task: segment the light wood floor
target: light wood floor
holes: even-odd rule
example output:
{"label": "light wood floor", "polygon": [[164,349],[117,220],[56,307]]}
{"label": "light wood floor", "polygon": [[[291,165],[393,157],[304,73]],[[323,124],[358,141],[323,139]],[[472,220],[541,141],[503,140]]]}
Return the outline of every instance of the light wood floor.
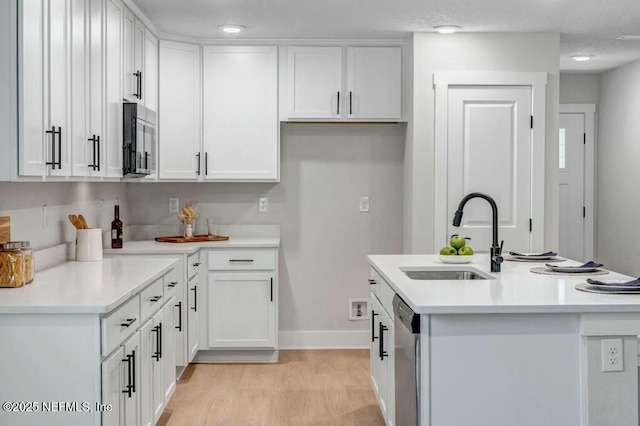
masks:
{"label": "light wood floor", "polygon": [[185,371],[159,423],[167,426],[190,425],[363,425],[385,425],[369,381],[369,350],[318,350],[314,351],[281,351],[278,364],[193,364]]}

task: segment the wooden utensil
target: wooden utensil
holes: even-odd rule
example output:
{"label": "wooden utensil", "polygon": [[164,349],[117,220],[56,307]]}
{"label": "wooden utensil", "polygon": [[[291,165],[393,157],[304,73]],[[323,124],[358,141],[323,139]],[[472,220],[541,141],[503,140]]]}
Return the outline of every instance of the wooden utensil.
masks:
{"label": "wooden utensil", "polygon": [[8,216],[4,217],[0,217],[0,243],[11,241],[10,222],[10,218],[11,217]]}
{"label": "wooden utensil", "polygon": [[89,229],[88,225],[85,219],[81,213],[79,216],[78,214],[78,218],[80,222],[83,227],[82,229]]}
{"label": "wooden utensil", "polygon": [[76,229],[84,229],[82,224],[78,217],[76,215],[70,214],[68,217],[70,221]]}

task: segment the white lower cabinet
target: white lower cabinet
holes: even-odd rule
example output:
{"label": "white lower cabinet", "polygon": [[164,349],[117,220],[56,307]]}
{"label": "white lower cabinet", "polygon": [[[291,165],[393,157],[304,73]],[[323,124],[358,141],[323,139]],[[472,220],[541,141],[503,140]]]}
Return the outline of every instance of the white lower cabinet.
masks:
{"label": "white lower cabinet", "polygon": [[139,384],[140,394],[141,411],[140,422],[140,426],[150,426],[155,424],[152,409],[152,385],[153,349],[156,341],[155,332],[152,332],[153,328],[153,322],[150,318],[142,326],[139,330],[141,339],[140,354],[141,361],[140,368],[140,386]]}
{"label": "white lower cabinet", "polygon": [[163,391],[164,405],[166,405],[175,391],[176,387],[175,336],[175,327],[174,314],[175,296],[167,301],[162,310],[162,328],[161,351]]}
{"label": "white lower cabinet", "polygon": [[187,284],[187,307],[188,311],[187,316],[188,331],[187,340],[188,348],[187,352],[188,360],[190,363],[195,357],[199,347],[199,339],[198,335],[199,331],[198,296],[198,279],[197,275]]}
{"label": "white lower cabinet", "polygon": [[[370,377],[372,387],[387,425],[395,425],[395,400],[394,339],[394,332],[393,311],[391,306],[384,307],[373,292],[370,295],[371,310]],[[385,282],[381,280],[377,285],[386,286]]]}
{"label": "white lower cabinet", "polygon": [[152,328],[152,353],[150,362],[151,364],[151,383],[152,393],[151,397],[152,415],[155,424],[159,419],[162,414],[164,406],[164,395],[162,379],[163,379],[163,367],[161,363],[162,343],[163,332],[162,328],[163,312],[159,310],[152,318],[153,327]]}
{"label": "white lower cabinet", "polygon": [[276,340],[275,335],[275,299],[274,276],[273,272],[210,272],[208,279],[208,347],[213,348],[274,348]]}

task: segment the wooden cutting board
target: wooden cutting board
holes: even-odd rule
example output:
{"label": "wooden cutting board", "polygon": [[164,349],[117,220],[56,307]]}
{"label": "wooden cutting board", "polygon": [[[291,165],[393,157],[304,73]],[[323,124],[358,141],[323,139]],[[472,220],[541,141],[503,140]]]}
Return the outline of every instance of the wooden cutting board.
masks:
{"label": "wooden cutting board", "polygon": [[216,236],[210,237],[207,235],[196,235],[190,238],[186,238],[182,236],[166,236],[156,237],[155,241],[159,242],[178,243],[205,242],[218,241],[226,241],[230,238],[227,236]]}
{"label": "wooden cutting board", "polygon": [[11,217],[8,216],[4,217],[0,217],[0,243],[11,241],[10,222],[10,218]]}

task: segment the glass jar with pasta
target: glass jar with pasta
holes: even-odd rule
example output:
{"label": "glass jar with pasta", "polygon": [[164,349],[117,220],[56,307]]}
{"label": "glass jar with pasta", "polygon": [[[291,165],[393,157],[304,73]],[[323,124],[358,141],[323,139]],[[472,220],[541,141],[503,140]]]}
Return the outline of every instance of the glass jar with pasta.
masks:
{"label": "glass jar with pasta", "polygon": [[21,246],[21,250],[24,255],[24,267],[23,271],[24,275],[24,280],[25,284],[29,284],[33,282],[35,275],[35,262],[33,250],[30,245],[30,241],[20,241]]}
{"label": "glass jar with pasta", "polygon": [[19,287],[23,286],[25,281],[24,277],[25,261],[25,257],[22,251],[22,243],[9,242],[9,243],[0,244],[0,287]]}

